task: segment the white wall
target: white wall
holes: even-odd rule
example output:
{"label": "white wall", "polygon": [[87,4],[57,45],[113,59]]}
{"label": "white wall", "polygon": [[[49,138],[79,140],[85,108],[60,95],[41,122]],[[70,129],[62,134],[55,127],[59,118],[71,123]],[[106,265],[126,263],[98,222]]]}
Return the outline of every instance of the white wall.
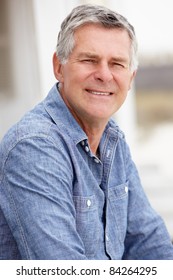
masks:
{"label": "white wall", "polygon": [[52,57],[55,50],[57,38],[61,23],[65,17],[71,10],[75,6],[79,4],[79,0],[68,1],[70,0],[59,0],[61,1],[53,0],[33,0],[34,13],[34,17],[36,32],[36,40],[38,53],[39,63],[39,69],[41,82],[42,94],[43,98],[45,96],[55,82],[55,79],[53,74],[52,65]]}

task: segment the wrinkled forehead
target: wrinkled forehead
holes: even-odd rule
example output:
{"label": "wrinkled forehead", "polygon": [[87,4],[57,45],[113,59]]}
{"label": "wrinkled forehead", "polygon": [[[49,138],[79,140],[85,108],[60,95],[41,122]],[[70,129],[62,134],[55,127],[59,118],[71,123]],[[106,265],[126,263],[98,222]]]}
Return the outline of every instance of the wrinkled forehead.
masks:
{"label": "wrinkled forehead", "polygon": [[124,35],[127,37],[130,44],[131,44],[131,38],[127,29],[122,27],[109,27],[102,25],[104,24],[96,23],[86,23],[81,25],[74,30],[73,35],[75,42],[80,36],[80,39],[85,39],[86,35],[86,31],[88,36],[89,35],[91,34],[91,36],[92,36],[94,32],[97,38],[97,35],[98,31],[102,30],[105,34],[110,33],[112,34],[112,39],[117,36],[117,34],[123,33],[127,35]]}

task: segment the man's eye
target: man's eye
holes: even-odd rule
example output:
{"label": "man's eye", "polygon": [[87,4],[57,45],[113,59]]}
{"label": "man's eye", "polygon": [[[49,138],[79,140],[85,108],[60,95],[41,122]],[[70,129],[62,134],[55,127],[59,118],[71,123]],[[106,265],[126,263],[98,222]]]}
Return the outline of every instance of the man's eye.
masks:
{"label": "man's eye", "polygon": [[113,66],[121,68],[125,68],[125,66],[123,64],[115,62],[114,64],[113,62]]}
{"label": "man's eye", "polygon": [[88,63],[95,64],[96,62],[96,60],[92,59],[84,59],[81,61]]}

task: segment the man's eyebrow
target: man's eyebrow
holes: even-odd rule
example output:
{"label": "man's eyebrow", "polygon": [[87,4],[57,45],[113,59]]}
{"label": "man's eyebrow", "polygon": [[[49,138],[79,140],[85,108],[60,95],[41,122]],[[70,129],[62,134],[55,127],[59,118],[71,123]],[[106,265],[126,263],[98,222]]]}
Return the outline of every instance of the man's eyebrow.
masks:
{"label": "man's eyebrow", "polygon": [[123,56],[125,57],[121,56],[115,56],[117,57],[112,57],[111,60],[117,62],[127,63],[128,61],[128,57]]}
{"label": "man's eyebrow", "polygon": [[79,52],[78,58],[88,57],[89,58],[98,58],[100,57],[96,54],[88,52],[81,52],[80,54]]}
{"label": "man's eyebrow", "polygon": [[[78,58],[88,57],[89,58],[99,58],[99,55],[95,54],[96,53],[85,52],[81,52],[80,54],[79,52]],[[116,56],[114,58],[113,56],[110,60],[112,61],[121,62],[127,63],[128,62],[128,58],[121,56]]]}

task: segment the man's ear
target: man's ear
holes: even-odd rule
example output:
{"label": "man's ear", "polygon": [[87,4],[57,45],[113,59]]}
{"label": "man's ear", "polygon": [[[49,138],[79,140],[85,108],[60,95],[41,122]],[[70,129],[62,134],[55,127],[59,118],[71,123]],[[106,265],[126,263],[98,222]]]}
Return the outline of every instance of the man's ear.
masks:
{"label": "man's ear", "polygon": [[56,54],[55,52],[53,55],[53,60],[52,58],[53,64],[53,68],[55,77],[58,81],[62,83],[63,81],[62,65],[59,59]]}
{"label": "man's ear", "polygon": [[130,90],[135,77],[137,72],[137,70],[133,72],[131,76],[129,86],[129,90]]}

